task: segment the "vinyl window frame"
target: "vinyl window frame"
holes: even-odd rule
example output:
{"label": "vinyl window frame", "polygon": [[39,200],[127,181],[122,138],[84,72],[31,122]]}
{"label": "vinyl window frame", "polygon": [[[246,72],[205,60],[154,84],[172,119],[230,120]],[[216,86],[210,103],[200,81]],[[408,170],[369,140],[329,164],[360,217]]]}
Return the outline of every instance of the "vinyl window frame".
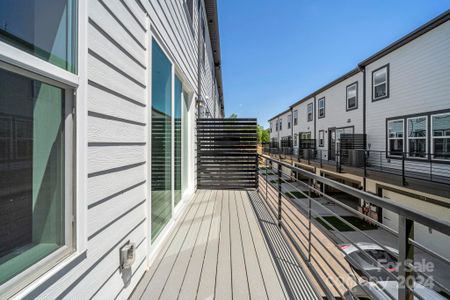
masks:
{"label": "vinyl window frame", "polygon": [[[326,102],[325,97],[323,97],[318,100],[318,119],[326,118],[325,117],[326,113],[325,114],[326,106]],[[323,103],[323,107],[321,107],[321,103]],[[322,114],[321,115],[321,110],[324,113]]]}
{"label": "vinyl window frame", "polygon": [[324,147],[324,132],[325,134],[324,130],[319,130],[319,136],[318,134],[319,138],[319,147]]}
{"label": "vinyl window frame", "polygon": [[448,162],[450,161],[450,157],[446,158],[435,158],[435,149],[434,140],[439,138],[444,139],[449,139],[450,141],[450,135],[436,136],[434,136],[434,117],[439,116],[450,116],[450,112],[443,112],[445,113],[430,114],[430,125],[431,127],[429,131],[430,138],[431,156],[435,161],[439,161]]}
{"label": "vinyl window frame", "polygon": [[[356,81],[346,86],[346,111],[350,111],[358,109],[358,90],[359,86],[358,85],[358,81]],[[351,99],[348,94],[349,92],[349,88],[353,87],[351,86],[355,86],[356,93],[355,98],[355,107],[349,107],[349,99]]]}
{"label": "vinyl window frame", "polygon": [[[427,160],[429,157],[429,129],[428,120],[429,120],[428,116],[424,114],[406,118],[405,131],[406,145],[406,156],[409,158],[413,158],[419,160]],[[420,118],[425,118],[425,136],[423,137],[409,137],[409,120],[418,119],[422,119]],[[411,156],[411,152],[409,148],[409,141],[411,140],[425,140],[425,148],[424,157]]]}
{"label": "vinyl window frame", "polygon": [[313,115],[314,113],[313,104],[312,102],[307,104],[307,122],[309,122],[313,121]]}
{"label": "vinyl window frame", "polygon": [[[386,125],[386,154],[387,158],[400,158],[403,156],[399,155],[391,154],[390,143],[391,140],[402,140],[402,153],[406,152],[405,151],[406,145],[405,146],[406,140],[405,142],[406,128],[405,119],[403,118],[395,118],[387,120]],[[403,122],[402,123],[402,137],[390,137],[389,134],[389,123],[397,122],[399,121]]]}
{"label": "vinyl window frame", "polygon": [[[385,99],[389,98],[390,84],[390,65],[386,64],[372,71],[372,102],[374,102]],[[386,69],[386,78],[385,82],[375,85],[375,73],[380,71],[384,69]],[[375,88],[380,85],[384,84],[385,83],[386,85],[386,95],[378,97],[375,97]]]}
{"label": "vinyl window frame", "polygon": [[[77,248],[77,233],[79,229],[76,223],[77,218],[76,185],[76,179],[77,175],[76,162],[77,147],[76,136],[75,101],[74,96],[76,88],[68,85],[60,81],[49,78],[20,67],[6,63],[0,60],[0,68],[27,78],[51,85],[64,90],[64,99],[65,103],[64,112],[64,139],[65,145],[64,156],[64,174],[65,178],[64,189],[64,244],[60,247],[40,260],[26,268],[3,284],[0,288],[0,294],[4,294],[8,297],[27,290],[27,286],[32,282],[39,279],[49,272],[55,267],[59,265],[65,264],[67,258],[76,252]],[[18,148],[14,145],[14,151]]]}
{"label": "vinyl window frame", "polygon": [[294,110],[293,115],[293,126],[296,126],[298,123],[298,110]]}
{"label": "vinyl window frame", "polygon": [[[88,168],[85,163],[88,159],[88,147],[85,146],[88,139],[88,121],[87,106],[88,74],[87,66],[88,54],[86,50],[88,46],[88,0],[77,0],[76,7],[76,22],[77,34],[75,38],[77,42],[76,55],[77,73],[73,73],[50,63],[0,40],[0,63],[1,67],[34,79],[60,87],[66,90],[66,107],[71,104],[71,113],[65,109],[71,120],[66,120],[66,140],[71,135],[72,146],[70,147],[66,144],[68,156],[65,161],[71,163],[70,168],[65,162],[65,169],[66,183],[70,180],[71,184],[65,186],[65,193],[71,197],[71,212],[66,211],[66,230],[72,231],[71,247],[64,246],[42,259],[3,284],[0,288],[0,294],[7,298],[13,296],[19,299],[28,296],[35,288],[52,282],[52,278],[65,270],[82,262],[87,258],[87,246],[88,242],[87,229],[87,213],[88,209],[87,194]],[[66,203],[70,202],[66,196]],[[70,221],[70,229],[68,225]]]}
{"label": "vinyl window frame", "polygon": [[288,115],[287,120],[287,129],[291,129],[291,123],[292,115]]}

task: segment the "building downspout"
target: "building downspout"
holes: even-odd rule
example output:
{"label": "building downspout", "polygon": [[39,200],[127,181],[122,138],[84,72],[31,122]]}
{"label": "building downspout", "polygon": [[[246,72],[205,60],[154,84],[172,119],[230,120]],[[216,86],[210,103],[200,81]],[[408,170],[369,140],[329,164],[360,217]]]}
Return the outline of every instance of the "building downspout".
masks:
{"label": "building downspout", "polygon": [[[364,150],[368,149],[367,148],[367,144],[366,127],[366,71],[365,67],[362,67],[363,77],[363,133],[365,140]],[[364,168],[363,185],[363,189],[365,192],[367,187],[366,184],[367,171],[366,167],[367,153],[365,153],[364,156]]]}

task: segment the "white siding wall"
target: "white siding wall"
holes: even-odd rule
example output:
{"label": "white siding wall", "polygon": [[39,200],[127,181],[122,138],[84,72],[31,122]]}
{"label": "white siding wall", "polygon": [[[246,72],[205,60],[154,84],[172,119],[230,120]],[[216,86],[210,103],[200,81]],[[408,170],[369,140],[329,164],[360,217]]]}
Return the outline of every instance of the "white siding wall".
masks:
{"label": "white siding wall", "polygon": [[[367,127],[368,141],[371,145],[371,150],[386,151],[386,122],[387,118],[440,110],[450,109],[450,21],[447,22],[374,62],[366,67]],[[389,63],[389,98],[372,102],[372,72],[378,68]],[[450,168],[445,168],[445,172],[450,172]]]}
{"label": "white siding wall", "polygon": [[[151,249],[148,234],[149,223],[148,198],[150,186],[148,142],[151,129],[148,118],[151,105],[147,96],[150,89],[148,77],[151,72],[150,60],[151,40],[152,35],[167,53],[184,85],[191,94],[197,92],[197,4],[194,9],[193,33],[190,27],[182,1],[131,0],[115,1],[88,0],[88,96],[86,100],[88,109],[88,141],[80,141],[88,147],[87,229],[86,234],[87,244],[85,255],[29,293],[27,298],[52,299],[64,297],[75,299],[88,299],[92,297],[99,299],[127,299],[148,266]],[[218,98],[217,89],[211,84],[216,81],[211,71],[214,65],[207,31],[207,57],[202,78],[202,92],[209,97],[208,104],[211,110]],[[130,273],[125,275],[119,271],[119,248],[129,240],[137,244],[137,257]],[[190,126],[194,131],[193,122],[195,105],[191,105]],[[195,185],[191,169],[189,176],[191,188]],[[190,151],[190,165],[193,170],[193,151]],[[220,110],[216,103],[217,115]]]}
{"label": "white siding wall", "polygon": [[[280,120],[282,120],[282,129],[283,130],[279,131],[280,144],[283,137],[287,137],[292,135],[292,128],[288,128],[288,116],[292,114],[291,113],[289,110],[288,112],[286,112],[280,116],[279,117]],[[292,120],[290,120],[291,124],[292,127]]]}
{"label": "white siding wall", "polygon": [[[335,127],[343,127],[354,126],[354,133],[363,133],[363,78],[362,71],[348,78],[320,93],[316,97],[317,107],[318,105],[318,100],[325,97],[325,118],[317,118],[316,125],[317,145],[319,145],[318,139],[320,130],[324,130],[324,147],[318,147],[318,149],[329,149],[328,140],[328,128]],[[348,111],[346,109],[346,87],[354,82],[358,82],[358,108],[354,110]],[[318,115],[318,110],[317,113],[316,118]]]}
{"label": "white siding wall", "polygon": [[[314,127],[314,120],[315,116],[314,111],[314,98],[310,98],[293,107],[292,108],[293,111],[298,109],[298,122],[296,126],[294,126],[294,134],[298,134],[300,132],[311,132],[311,138],[315,138]],[[309,103],[313,103],[313,120],[308,122],[307,115],[307,106]]]}

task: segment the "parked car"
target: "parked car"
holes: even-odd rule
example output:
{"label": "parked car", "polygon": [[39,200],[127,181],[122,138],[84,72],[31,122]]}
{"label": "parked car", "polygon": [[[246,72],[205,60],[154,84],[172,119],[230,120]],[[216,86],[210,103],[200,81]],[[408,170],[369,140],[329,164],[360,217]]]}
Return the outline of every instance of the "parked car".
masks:
{"label": "parked car", "polygon": [[[350,293],[350,290],[344,294],[344,300],[368,300],[372,299],[383,300],[391,300],[392,298],[388,296],[389,293],[394,299],[398,299],[398,281],[381,281],[377,283],[384,288],[383,289],[378,286],[373,282],[365,282],[352,288]],[[426,287],[415,282],[414,291],[421,297],[414,296],[414,300],[418,299],[437,300],[447,300],[445,298],[433,290]]]}
{"label": "parked car", "polygon": [[[398,270],[398,261],[396,257],[378,245],[373,243],[362,243],[355,243],[361,249],[358,249],[355,245],[349,244],[344,244],[339,246],[345,253],[344,257],[354,271],[360,276],[364,278],[371,277],[381,281],[388,281],[394,279],[388,272],[393,273],[396,277]],[[398,254],[398,250],[390,247],[383,246],[388,249],[393,253]],[[368,255],[378,262],[384,269],[379,266],[367,256]],[[363,250],[367,255],[363,254]]]}

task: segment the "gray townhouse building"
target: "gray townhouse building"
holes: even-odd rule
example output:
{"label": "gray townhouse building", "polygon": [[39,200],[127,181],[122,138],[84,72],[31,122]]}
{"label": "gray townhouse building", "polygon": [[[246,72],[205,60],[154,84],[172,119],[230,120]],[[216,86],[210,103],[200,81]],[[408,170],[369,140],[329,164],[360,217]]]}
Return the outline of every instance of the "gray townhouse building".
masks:
{"label": "gray townhouse building", "polygon": [[[450,11],[447,11],[361,62],[352,70],[294,103],[285,111],[269,120],[271,131],[271,153],[285,155],[286,159],[294,157],[293,164],[328,177],[431,214],[448,221],[450,210],[450,53]],[[387,210],[379,210],[375,207],[371,207],[372,216],[393,229],[397,229],[398,217]],[[444,254],[450,245],[448,239],[419,228],[417,232],[423,232],[423,238],[432,240],[436,250]],[[286,124],[289,117],[293,130],[280,129],[275,126],[277,122]],[[294,143],[283,150],[281,140],[289,137]],[[354,198],[354,206],[361,210],[365,203]],[[350,138],[353,144],[351,148],[345,148]]]}

